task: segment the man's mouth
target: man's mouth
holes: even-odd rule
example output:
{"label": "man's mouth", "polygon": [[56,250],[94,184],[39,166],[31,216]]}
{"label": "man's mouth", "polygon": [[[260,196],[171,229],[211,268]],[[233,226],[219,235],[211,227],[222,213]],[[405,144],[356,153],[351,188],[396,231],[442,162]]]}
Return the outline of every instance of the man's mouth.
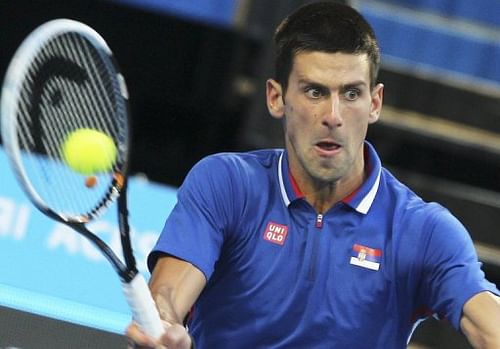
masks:
{"label": "man's mouth", "polygon": [[334,151],[340,148],[340,145],[334,142],[328,141],[321,141],[316,144],[316,148],[317,146],[320,150],[330,152],[330,151]]}

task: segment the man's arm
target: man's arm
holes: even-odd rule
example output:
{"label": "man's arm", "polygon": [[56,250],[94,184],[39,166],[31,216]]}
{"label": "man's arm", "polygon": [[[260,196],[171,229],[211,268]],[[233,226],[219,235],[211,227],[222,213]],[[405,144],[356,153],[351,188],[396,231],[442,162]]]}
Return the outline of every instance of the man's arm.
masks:
{"label": "man's arm", "polygon": [[[189,348],[192,342],[183,327],[183,320],[189,311],[203,289],[206,283],[205,275],[197,268],[190,263],[170,256],[166,256],[158,259],[150,281],[150,287],[153,298],[155,301],[161,317],[165,322],[166,328],[166,333],[161,339],[161,343],[169,348]],[[152,339],[148,338],[139,330],[135,324],[131,324],[128,328],[126,333],[128,338],[135,343],[147,346],[154,347]]]}
{"label": "man's arm", "polygon": [[468,300],[463,307],[463,313],[460,324],[462,330],[465,335],[474,348],[483,348],[487,349],[491,348],[500,349],[500,298],[492,293],[486,291],[477,294]]}
{"label": "man's arm", "polygon": [[166,256],[158,259],[150,281],[150,286],[151,292],[159,310],[161,318],[170,323],[177,323],[182,324],[184,319],[206,284],[206,280],[204,274],[197,268],[190,263],[170,256]]}

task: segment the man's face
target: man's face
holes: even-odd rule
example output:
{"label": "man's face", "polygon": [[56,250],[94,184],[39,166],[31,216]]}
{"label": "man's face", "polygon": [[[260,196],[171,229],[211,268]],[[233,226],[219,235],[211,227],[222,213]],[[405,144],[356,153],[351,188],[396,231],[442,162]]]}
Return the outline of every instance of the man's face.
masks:
{"label": "man's face", "polygon": [[341,53],[303,52],[296,55],[289,78],[287,91],[282,91],[281,85],[272,79],[267,82],[267,96],[268,108],[274,117],[284,119],[285,142],[289,155],[289,162],[292,173],[297,179],[314,183],[326,183],[347,181],[351,178],[360,176],[363,172],[363,143],[366,136],[368,125],[378,120],[382,104],[383,85],[379,84],[371,91],[370,86],[370,64],[366,54],[357,55]]}

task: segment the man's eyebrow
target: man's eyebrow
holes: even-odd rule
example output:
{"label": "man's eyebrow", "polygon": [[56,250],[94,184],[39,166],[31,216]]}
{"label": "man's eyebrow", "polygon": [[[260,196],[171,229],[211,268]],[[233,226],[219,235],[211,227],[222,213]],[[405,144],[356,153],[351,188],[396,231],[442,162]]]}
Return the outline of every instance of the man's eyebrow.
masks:
{"label": "man's eyebrow", "polygon": [[[345,90],[351,88],[362,88],[368,86],[368,85],[365,81],[361,80],[355,80],[355,81],[344,84],[343,84],[339,87],[343,90]],[[306,78],[300,78],[298,82],[299,85],[311,85],[313,86],[327,88],[328,86],[329,85]]]}
{"label": "man's eyebrow", "polygon": [[360,81],[355,81],[350,83],[344,84],[340,87],[344,90],[351,88],[353,88],[358,87],[356,88],[365,87],[369,85],[364,81],[362,80],[358,80]]}
{"label": "man's eyebrow", "polygon": [[305,78],[300,78],[302,79],[299,79],[298,83],[301,84],[313,85],[320,86],[325,86],[326,88],[326,85],[322,83],[309,79]]}

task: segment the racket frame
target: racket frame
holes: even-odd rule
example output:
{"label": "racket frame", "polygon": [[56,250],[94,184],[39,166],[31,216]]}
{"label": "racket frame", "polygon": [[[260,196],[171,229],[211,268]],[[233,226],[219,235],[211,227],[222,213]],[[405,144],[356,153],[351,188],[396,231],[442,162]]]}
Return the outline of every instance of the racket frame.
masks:
{"label": "racket frame", "polygon": [[[41,25],[32,32],[21,44],[14,55],[7,70],[1,90],[0,112],[1,118],[0,128],[4,145],[12,167],[17,178],[26,194],[35,207],[49,217],[70,227],[91,241],[106,257],[122,280],[122,287],[126,298],[132,311],[134,318],[145,333],[154,338],[159,338],[164,331],[162,323],[146,282],[143,276],[137,271],[135,259],[133,255],[128,218],[127,195],[127,162],[130,138],[130,111],[128,103],[129,97],[124,78],[120,72],[111,50],[103,38],[92,28],[78,21],[67,19],[55,19]],[[28,178],[25,170],[21,163],[21,152],[17,136],[17,102],[20,97],[22,85],[30,63],[37,54],[52,37],[74,31],[86,38],[104,59],[108,59],[115,71],[125,108],[125,152],[122,160],[118,165],[119,171],[114,172],[112,180],[107,193],[92,211],[87,214],[74,216],[61,214],[50,208],[39,195]],[[118,221],[124,263],[105,242],[87,228],[85,224],[98,217],[113,201],[117,201]]]}

